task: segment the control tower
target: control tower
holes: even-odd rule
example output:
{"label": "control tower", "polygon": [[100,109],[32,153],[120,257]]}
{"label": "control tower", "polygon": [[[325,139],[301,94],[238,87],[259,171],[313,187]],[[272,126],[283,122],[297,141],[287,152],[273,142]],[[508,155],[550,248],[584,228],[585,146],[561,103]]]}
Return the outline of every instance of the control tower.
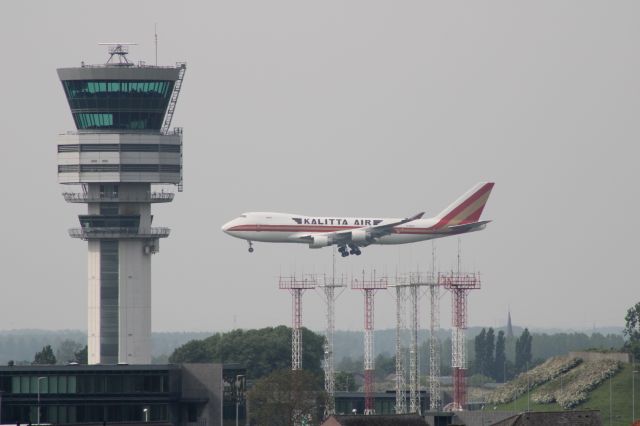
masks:
{"label": "control tower", "polygon": [[87,213],[79,216],[80,227],[69,230],[70,237],[88,241],[88,364],[147,364],[151,362],[151,255],[159,251],[159,239],[168,237],[170,229],[162,227],[152,227],[151,203],[172,202],[174,195],[171,191],[158,190],[158,185],[174,185],[182,191],[182,132],[180,128],[169,129],[186,68],[184,63],[166,67],[130,63],[127,57],[129,43],[108,44],[110,57],[106,64],[57,69],[77,130],[58,135],[58,179],[61,184],[75,185],[76,191],[63,192],[66,202],[88,204]]}

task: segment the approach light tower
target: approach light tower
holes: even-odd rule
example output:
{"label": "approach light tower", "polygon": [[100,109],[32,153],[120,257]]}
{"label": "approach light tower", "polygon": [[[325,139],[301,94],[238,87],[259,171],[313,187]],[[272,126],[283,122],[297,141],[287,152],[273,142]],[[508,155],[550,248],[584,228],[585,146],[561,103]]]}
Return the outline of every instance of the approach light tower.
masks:
{"label": "approach light tower", "polygon": [[310,276],[300,279],[293,277],[280,277],[279,282],[279,288],[287,290],[291,293],[292,298],[292,371],[302,370],[302,295],[305,290],[314,289],[317,285],[316,277]]}
{"label": "approach light tower", "polygon": [[365,309],[364,322],[364,377],[365,405],[364,414],[367,415],[375,414],[375,403],[374,399],[375,383],[374,348],[374,295],[379,290],[385,290],[388,286],[388,282],[387,278],[376,279],[374,271],[372,279],[366,280],[364,272],[361,280],[355,279],[352,280],[351,288],[355,290],[362,290],[364,294],[364,305]]}
{"label": "approach light tower", "polygon": [[63,192],[66,202],[88,204],[87,214],[79,215],[80,228],[69,229],[70,236],[88,241],[88,364],[147,364],[151,362],[151,255],[159,250],[159,238],[169,237],[169,229],[152,227],[151,203],[172,202],[174,193],[152,190],[154,184],[175,185],[182,190],[182,130],[177,128],[170,132],[169,128],[186,69],[185,63],[164,67],[131,64],[127,58],[129,43],[109,44],[110,59],[103,65],[83,65],[73,68],[57,69],[77,130],[58,135],[58,179],[61,184],[82,186],[80,192]]}

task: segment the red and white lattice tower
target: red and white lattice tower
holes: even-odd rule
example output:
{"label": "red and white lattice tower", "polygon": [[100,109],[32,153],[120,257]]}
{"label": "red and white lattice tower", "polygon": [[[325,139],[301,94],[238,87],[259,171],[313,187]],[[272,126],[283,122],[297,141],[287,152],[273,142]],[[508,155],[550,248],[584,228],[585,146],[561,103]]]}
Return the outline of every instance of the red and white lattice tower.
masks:
{"label": "red and white lattice tower", "polygon": [[438,275],[438,283],[450,291],[452,295],[452,360],[454,395],[453,402],[449,408],[456,411],[462,410],[466,403],[466,381],[465,377],[466,369],[466,342],[465,331],[467,328],[467,300],[468,292],[476,289],[480,289],[480,277],[479,273],[472,273],[450,272],[452,273]]}
{"label": "red and white lattice tower", "polygon": [[364,367],[365,415],[375,414],[375,405],[374,396],[375,386],[374,345],[374,296],[377,291],[386,289],[388,286],[388,282],[387,278],[381,278],[377,279],[374,272],[372,279],[366,281],[364,271],[362,279],[352,278],[351,289],[363,291],[364,295],[365,314],[364,319]]}
{"label": "red and white lattice tower", "polygon": [[302,344],[301,331],[302,325],[302,295],[305,290],[316,288],[316,282],[315,277],[308,276],[299,280],[294,276],[292,277],[280,277],[279,282],[279,288],[289,290],[292,295],[292,370],[301,370]]}

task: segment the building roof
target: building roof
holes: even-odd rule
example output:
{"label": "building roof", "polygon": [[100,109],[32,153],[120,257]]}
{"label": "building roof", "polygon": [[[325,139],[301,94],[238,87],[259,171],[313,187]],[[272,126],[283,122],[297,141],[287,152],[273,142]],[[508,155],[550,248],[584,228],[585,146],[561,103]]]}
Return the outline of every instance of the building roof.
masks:
{"label": "building roof", "polygon": [[542,426],[558,424],[562,424],[580,426],[602,426],[602,421],[599,410],[585,410],[583,411],[542,412],[529,412],[518,414],[493,424],[493,426]]}
{"label": "building roof", "polygon": [[321,426],[428,426],[425,420],[421,416],[415,415],[344,415],[332,415]]}

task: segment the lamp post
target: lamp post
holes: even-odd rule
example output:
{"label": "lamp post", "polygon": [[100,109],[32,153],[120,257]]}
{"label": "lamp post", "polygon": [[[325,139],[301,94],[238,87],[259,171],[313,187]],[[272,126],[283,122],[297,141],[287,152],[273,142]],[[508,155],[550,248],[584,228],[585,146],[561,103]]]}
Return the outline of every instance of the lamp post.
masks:
{"label": "lamp post", "polygon": [[[635,365],[634,363],[634,368],[632,371],[632,424],[635,420],[635,374],[639,372],[635,370]],[[1,393],[0,396],[1,398]]]}
{"label": "lamp post", "polygon": [[236,375],[235,387],[236,399],[236,405],[235,426],[239,426],[239,408],[241,396],[240,391],[245,389],[242,385],[242,380],[246,376],[242,375]]}
{"label": "lamp post", "polygon": [[40,417],[41,413],[40,400],[40,385],[41,381],[47,379],[47,377],[38,377],[37,380],[37,424],[40,425]]}
{"label": "lamp post", "polygon": [[145,422],[148,422],[149,420],[149,409],[150,408],[146,407],[144,409],[143,407],[144,419],[145,417]]}

